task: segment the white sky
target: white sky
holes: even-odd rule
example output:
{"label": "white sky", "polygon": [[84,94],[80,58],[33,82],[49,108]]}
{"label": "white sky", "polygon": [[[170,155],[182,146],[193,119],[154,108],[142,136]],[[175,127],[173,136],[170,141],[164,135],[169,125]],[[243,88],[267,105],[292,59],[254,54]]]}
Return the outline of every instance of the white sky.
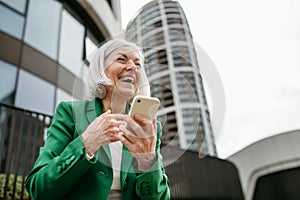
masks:
{"label": "white sky", "polygon": [[[178,0],[186,14],[193,35],[194,41],[204,49],[215,65],[220,75],[225,89],[226,103],[226,117],[222,131],[216,142],[219,157],[225,158],[254,142],[272,135],[300,128],[300,4],[300,0],[211,0]],[[123,24],[124,28],[128,22],[145,3],[150,0],[121,0],[121,7]]]}

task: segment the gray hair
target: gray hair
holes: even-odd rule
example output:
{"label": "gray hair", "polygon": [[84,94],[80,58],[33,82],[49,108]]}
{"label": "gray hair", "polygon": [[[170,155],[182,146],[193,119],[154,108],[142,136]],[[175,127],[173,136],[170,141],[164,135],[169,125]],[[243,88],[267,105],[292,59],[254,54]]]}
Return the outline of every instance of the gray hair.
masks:
{"label": "gray hair", "polygon": [[93,97],[104,98],[106,91],[100,91],[96,91],[99,84],[104,85],[112,85],[112,81],[106,76],[104,62],[106,58],[111,52],[120,47],[127,46],[132,47],[138,51],[139,56],[141,64],[141,79],[139,87],[136,95],[150,96],[150,88],[148,80],[145,72],[144,65],[144,56],[140,47],[135,44],[122,39],[111,39],[101,45],[98,49],[91,61],[89,68],[87,80],[87,87],[88,85],[87,91],[89,98],[95,98]]}

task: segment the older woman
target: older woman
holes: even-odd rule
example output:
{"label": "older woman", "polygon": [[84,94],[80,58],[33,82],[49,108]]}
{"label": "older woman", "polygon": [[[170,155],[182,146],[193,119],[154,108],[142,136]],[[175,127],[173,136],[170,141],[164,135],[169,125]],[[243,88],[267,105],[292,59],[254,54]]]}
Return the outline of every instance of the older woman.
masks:
{"label": "older woman", "polygon": [[48,136],[37,160],[25,183],[26,189],[33,198],[38,199],[147,199],[170,199],[170,194],[168,182],[162,164],[162,160],[159,149],[160,145],[161,127],[159,122],[152,121],[140,115],[135,115],[133,119],[126,114],[130,106],[131,99],[137,94],[149,95],[149,87],[143,67],[143,56],[140,50],[135,44],[119,39],[114,39],[108,41],[100,47],[90,65],[88,79],[89,93],[93,99],[73,102],[63,102],[58,105],[51,125],[48,130]]}

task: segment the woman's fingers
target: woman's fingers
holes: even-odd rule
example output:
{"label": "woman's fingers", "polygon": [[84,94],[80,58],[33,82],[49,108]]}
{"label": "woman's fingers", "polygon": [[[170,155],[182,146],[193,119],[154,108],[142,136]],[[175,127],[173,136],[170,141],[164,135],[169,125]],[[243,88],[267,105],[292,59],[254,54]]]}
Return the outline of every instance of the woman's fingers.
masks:
{"label": "woman's fingers", "polygon": [[[147,137],[143,137],[134,134],[130,131],[124,126],[120,126],[121,133],[119,137],[122,143],[126,146],[133,152],[142,152],[140,153],[150,152],[154,150],[153,147],[153,143],[156,143],[156,135],[148,135]],[[155,149],[155,146],[154,147]]]}
{"label": "woman's fingers", "polygon": [[134,118],[141,126],[148,126],[153,123],[152,122],[151,120],[147,118],[142,115],[138,114],[136,114],[135,113]]}
{"label": "woman's fingers", "polygon": [[125,120],[120,120],[120,114],[111,114],[111,113],[110,109],[98,117],[90,124],[82,135],[83,141],[84,146],[88,146],[95,151],[96,150],[101,146],[109,143],[114,142],[119,140],[118,134],[120,134],[120,129],[119,127],[126,124]]}
{"label": "woman's fingers", "polygon": [[[154,126],[152,121],[148,119],[141,115],[136,114],[133,119],[129,116],[124,114],[122,119],[127,123],[127,129],[133,134],[140,137],[147,137],[152,135],[156,133],[156,125]],[[156,124],[156,121],[155,122]]]}
{"label": "woman's fingers", "polygon": [[126,126],[124,125],[119,126],[120,132],[116,137],[124,144],[138,161],[139,168],[146,170],[150,168],[154,162],[156,155],[155,151],[157,138],[156,133],[157,129],[156,124],[156,119],[152,120],[152,121],[140,115],[135,115],[134,120],[127,115],[123,115],[122,118],[127,124]]}
{"label": "woman's fingers", "polygon": [[129,115],[115,114],[111,114],[110,109],[100,116],[93,121],[88,128],[87,134],[92,137],[88,137],[88,140],[99,147],[102,145],[120,140],[124,145],[128,147],[131,152],[142,153],[146,153],[151,152],[155,149],[156,137],[156,119],[152,120],[152,121],[146,118],[141,115],[136,114],[133,120]]}

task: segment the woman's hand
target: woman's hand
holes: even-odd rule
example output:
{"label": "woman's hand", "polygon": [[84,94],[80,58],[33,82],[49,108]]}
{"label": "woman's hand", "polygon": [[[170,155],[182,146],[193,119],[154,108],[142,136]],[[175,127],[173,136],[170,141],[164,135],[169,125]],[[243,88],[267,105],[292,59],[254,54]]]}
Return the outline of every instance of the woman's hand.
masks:
{"label": "woman's hand", "polygon": [[144,170],[148,170],[154,163],[156,159],[156,150],[157,132],[156,119],[152,120],[152,121],[146,118],[141,115],[136,114],[134,117],[134,121],[129,115],[124,115],[124,120],[127,124],[127,127],[123,125],[119,127],[123,133],[118,135],[121,141],[130,151],[136,159],[138,163],[139,169]]}
{"label": "woman's hand", "polygon": [[111,114],[111,113],[110,109],[95,119],[87,128],[82,135],[82,144],[87,150],[87,152],[89,156],[93,156],[98,149],[102,146],[109,143],[117,141],[121,138],[116,136],[121,133],[120,132],[119,126],[125,124],[125,122],[121,120],[123,118],[121,114]]}

